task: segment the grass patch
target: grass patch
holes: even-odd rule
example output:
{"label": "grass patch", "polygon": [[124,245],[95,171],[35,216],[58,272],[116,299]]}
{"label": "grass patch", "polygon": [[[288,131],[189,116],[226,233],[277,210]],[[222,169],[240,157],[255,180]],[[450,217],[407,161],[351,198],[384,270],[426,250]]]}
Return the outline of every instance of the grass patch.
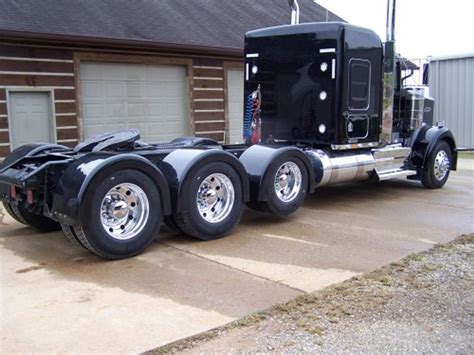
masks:
{"label": "grass patch", "polygon": [[407,260],[411,261],[420,262],[424,260],[425,256],[422,254],[413,254],[409,256],[408,255]]}
{"label": "grass patch", "polygon": [[229,324],[229,327],[233,328],[248,327],[253,326],[258,324],[262,321],[268,318],[266,314],[262,312],[263,313],[259,313],[255,314],[249,316],[235,321]]}

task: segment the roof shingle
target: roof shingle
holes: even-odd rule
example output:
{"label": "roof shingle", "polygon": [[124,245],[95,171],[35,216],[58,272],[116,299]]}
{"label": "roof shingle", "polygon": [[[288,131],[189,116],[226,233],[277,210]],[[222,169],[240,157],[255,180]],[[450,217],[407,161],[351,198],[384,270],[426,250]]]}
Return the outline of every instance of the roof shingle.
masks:
{"label": "roof shingle", "polygon": [[[65,35],[70,37],[89,38],[96,40],[109,39],[157,43],[237,49],[243,49],[244,33],[249,30],[290,23],[290,11],[286,0],[105,0],[1,0],[0,5],[0,33],[35,33],[43,37]],[[300,22],[337,21],[343,20],[311,0],[299,0],[301,12]]]}

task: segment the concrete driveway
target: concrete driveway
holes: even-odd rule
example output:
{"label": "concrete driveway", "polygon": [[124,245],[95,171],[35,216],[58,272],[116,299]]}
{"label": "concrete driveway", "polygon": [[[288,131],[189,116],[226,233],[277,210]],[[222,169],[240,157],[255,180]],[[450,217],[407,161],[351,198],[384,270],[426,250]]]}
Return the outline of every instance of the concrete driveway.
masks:
{"label": "concrete driveway", "polygon": [[445,242],[460,234],[474,231],[474,159],[460,162],[461,169],[453,174],[443,190],[426,190],[418,183],[405,180],[340,186],[318,190],[291,219],[281,220],[248,210],[237,230],[228,238],[210,242],[199,242],[188,238],[162,233],[159,240],[140,256],[122,261],[106,262],[69,243],[61,233],[38,234],[6,217],[0,227],[0,322],[0,352],[141,352],[213,328],[303,293],[313,291],[399,259],[413,252],[424,250],[439,242]]}

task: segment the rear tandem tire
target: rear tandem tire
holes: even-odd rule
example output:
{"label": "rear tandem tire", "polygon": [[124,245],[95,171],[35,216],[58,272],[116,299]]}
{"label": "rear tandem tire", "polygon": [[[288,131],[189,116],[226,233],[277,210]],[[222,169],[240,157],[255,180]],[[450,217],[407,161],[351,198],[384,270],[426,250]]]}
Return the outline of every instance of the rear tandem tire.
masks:
{"label": "rear tandem tire", "polygon": [[59,223],[45,216],[38,214],[33,213],[27,210],[22,204],[16,205],[8,203],[4,203],[5,209],[14,219],[23,224],[31,227],[37,230],[42,233],[57,231],[61,229]]}
{"label": "rear tandem tire", "polygon": [[10,203],[6,202],[3,202],[3,205],[7,213],[14,219],[18,222],[22,224],[27,225],[27,223],[21,216],[16,214],[13,209],[13,207]]}
{"label": "rear tandem tire", "polygon": [[244,208],[242,183],[239,175],[235,169],[228,164],[221,162],[213,162],[202,167],[192,174],[187,176],[185,183],[185,189],[188,193],[183,196],[183,203],[185,207],[183,211],[171,217],[181,231],[189,236],[202,240],[212,240],[224,237],[231,233],[239,222]]}
{"label": "rear tandem tire", "polygon": [[444,141],[439,141],[435,148],[428,158],[425,165],[422,173],[422,177],[421,181],[424,187],[431,189],[438,189],[443,187],[449,177],[450,169],[452,165],[452,154],[450,146]]}
{"label": "rear tandem tire", "polygon": [[170,232],[178,234],[185,234],[180,228],[176,222],[172,214],[169,216],[165,216],[163,220],[163,224],[169,233]]}
{"label": "rear tandem tire", "polygon": [[301,160],[295,157],[281,158],[276,161],[272,168],[268,171],[263,185],[264,193],[267,197],[267,201],[252,201],[247,203],[248,207],[263,212],[267,212],[280,217],[287,217],[296,211],[303,203],[307,193],[308,179],[308,173],[304,164]]}
{"label": "rear tandem tire", "polygon": [[93,253],[101,257],[112,260],[127,258],[139,254],[152,243],[161,226],[162,217],[161,197],[157,186],[147,175],[137,170],[128,169],[115,172],[108,175],[99,177],[92,181],[88,188],[84,197],[83,216],[82,226],[74,226],[73,229],[76,240]]}
{"label": "rear tandem tire", "polygon": [[79,239],[77,236],[73,225],[65,224],[66,223],[61,223],[61,228],[65,236],[68,240],[69,241],[75,245],[78,245],[86,249],[88,249]]}

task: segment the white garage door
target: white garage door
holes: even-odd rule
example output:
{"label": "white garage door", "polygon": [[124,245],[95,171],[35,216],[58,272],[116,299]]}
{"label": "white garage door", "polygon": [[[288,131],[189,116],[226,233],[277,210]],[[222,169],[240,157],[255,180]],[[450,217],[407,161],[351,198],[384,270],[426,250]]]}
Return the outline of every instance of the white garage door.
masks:
{"label": "white garage door", "polygon": [[142,140],[151,143],[163,142],[188,134],[188,116],[186,92],[186,77],[185,68],[181,66],[160,66],[133,64],[86,62],[81,64],[81,72],[82,110],[84,134],[85,138],[102,133],[122,129],[136,128],[140,130]]}
{"label": "white garage door", "polygon": [[243,104],[244,82],[244,75],[243,70],[233,69],[229,69],[227,72],[227,77],[228,81],[227,85],[228,93],[228,107],[229,139],[229,144],[239,143],[243,143]]}

